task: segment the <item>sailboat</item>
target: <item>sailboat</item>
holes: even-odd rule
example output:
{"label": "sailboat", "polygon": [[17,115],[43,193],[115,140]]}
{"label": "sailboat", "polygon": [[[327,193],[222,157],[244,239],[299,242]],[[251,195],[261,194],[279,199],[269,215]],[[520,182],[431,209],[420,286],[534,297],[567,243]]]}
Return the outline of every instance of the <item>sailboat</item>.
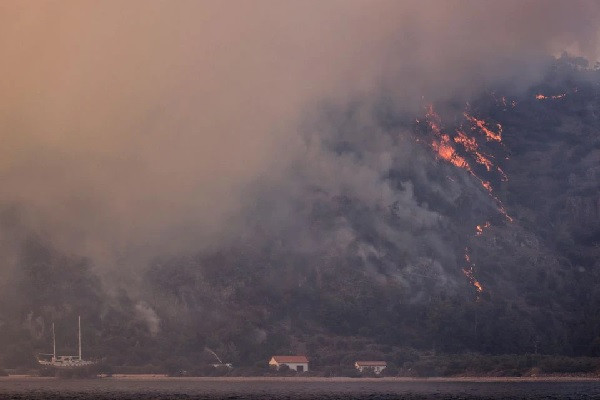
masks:
{"label": "sailboat", "polygon": [[52,325],[53,349],[53,354],[38,354],[38,363],[43,366],[56,368],[59,369],[75,369],[90,366],[95,364],[95,361],[83,360],[82,357],[81,324],[81,318],[79,315],[78,320],[78,355],[56,355],[56,341],[54,327],[54,322]]}

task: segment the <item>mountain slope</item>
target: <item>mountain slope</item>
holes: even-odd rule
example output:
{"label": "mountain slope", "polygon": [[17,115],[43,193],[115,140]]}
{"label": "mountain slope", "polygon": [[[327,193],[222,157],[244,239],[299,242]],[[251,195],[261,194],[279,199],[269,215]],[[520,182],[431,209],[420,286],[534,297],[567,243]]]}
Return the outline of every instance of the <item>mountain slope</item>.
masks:
{"label": "mountain slope", "polygon": [[[421,116],[397,112],[388,98],[362,99],[344,105],[326,104],[305,119],[302,152],[275,178],[259,180],[248,193],[246,208],[236,219],[245,227],[212,251],[156,258],[142,274],[140,287],[130,290],[100,283],[88,261],[62,254],[42,237],[23,233],[17,258],[18,272],[11,278],[22,290],[2,293],[2,358],[7,366],[31,362],[31,352],[47,349],[49,321],[67,325],[80,312],[86,322],[85,333],[91,355],[106,356],[113,364],[192,363],[210,360],[203,348],[210,347],[227,360],[249,366],[275,353],[305,352],[323,364],[339,362],[324,355],[337,345],[339,352],[370,348],[372,356],[386,356],[384,349],[497,354],[542,353],[600,356],[600,150],[600,71],[586,67],[580,60],[563,57],[533,86],[518,91],[498,86],[465,103],[424,104]],[[18,222],[3,222],[7,231],[19,232]]]}

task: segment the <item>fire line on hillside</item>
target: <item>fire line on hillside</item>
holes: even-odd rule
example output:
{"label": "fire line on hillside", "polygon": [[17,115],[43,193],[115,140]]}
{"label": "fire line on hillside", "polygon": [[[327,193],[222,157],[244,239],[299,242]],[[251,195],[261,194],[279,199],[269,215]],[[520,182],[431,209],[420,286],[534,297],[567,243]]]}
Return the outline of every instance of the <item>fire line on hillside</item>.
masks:
{"label": "fire line on hillside", "polygon": [[[496,204],[498,212],[504,216],[508,222],[513,222],[513,218],[508,213],[501,200],[494,194],[491,182],[479,176],[466,157],[472,158],[478,164],[484,167],[487,172],[497,171],[502,182],[508,181],[508,177],[502,169],[493,162],[493,156],[485,154],[480,148],[476,138],[468,135],[462,127],[455,130],[455,136],[451,138],[450,134],[442,132],[442,124],[441,117],[434,111],[434,107],[431,103],[426,109],[426,120],[433,135],[430,146],[438,158],[466,171],[477,180]],[[466,121],[470,123],[470,131],[483,134],[487,142],[496,142],[504,146],[502,142],[502,125],[496,122],[496,131],[490,128],[491,124],[464,111],[463,115]],[[476,265],[472,262],[468,248],[465,248],[464,257],[467,265],[461,270],[472,285],[476,288],[478,295],[484,291],[484,287],[477,279],[475,275]],[[491,225],[490,221],[475,226],[475,236],[481,236]],[[460,153],[456,145],[460,145],[462,149]]]}

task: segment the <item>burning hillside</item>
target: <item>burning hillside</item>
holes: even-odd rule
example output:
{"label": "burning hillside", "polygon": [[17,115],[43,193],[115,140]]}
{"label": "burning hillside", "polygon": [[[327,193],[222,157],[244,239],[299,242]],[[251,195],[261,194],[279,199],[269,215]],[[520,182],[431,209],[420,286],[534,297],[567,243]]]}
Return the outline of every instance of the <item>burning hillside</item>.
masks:
{"label": "burning hillside", "polygon": [[20,248],[10,256],[19,267],[10,282],[13,289],[2,294],[2,353],[5,364],[27,363],[27,353],[42,346],[48,334],[48,321],[67,319],[80,312],[89,323],[88,331],[90,353],[107,354],[112,363],[124,365],[158,363],[176,353],[175,364],[202,360],[207,346],[230,362],[250,365],[270,355],[300,349],[317,353],[324,346],[321,337],[361,340],[373,346],[405,346],[419,351],[505,353],[555,352],[563,354],[598,355],[600,321],[590,317],[600,305],[596,291],[600,284],[600,231],[600,153],[598,149],[600,78],[598,70],[570,67],[572,59],[559,59],[543,81],[517,93],[502,85],[465,101],[433,102],[415,114],[397,111],[390,102],[362,98],[347,104],[328,103],[307,117],[302,129],[302,150],[276,174],[259,178],[245,193],[245,207],[229,222],[240,229],[218,244],[194,251],[156,256],[135,278],[140,282],[136,294],[114,287],[110,293],[96,274],[89,260],[63,251],[39,233],[30,231],[15,209],[5,210],[0,223]]}

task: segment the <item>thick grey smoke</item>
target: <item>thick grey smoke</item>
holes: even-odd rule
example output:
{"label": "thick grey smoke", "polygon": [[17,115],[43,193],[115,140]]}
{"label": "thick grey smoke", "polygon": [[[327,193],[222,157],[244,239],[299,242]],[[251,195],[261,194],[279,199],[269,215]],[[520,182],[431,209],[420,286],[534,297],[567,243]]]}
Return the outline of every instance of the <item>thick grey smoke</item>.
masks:
{"label": "thick grey smoke", "polygon": [[149,332],[152,336],[156,336],[160,329],[160,319],[156,313],[147,303],[143,302],[138,302],[135,306],[136,316],[145,323]]}
{"label": "thick grey smoke", "polygon": [[[374,132],[369,159],[334,158],[316,142],[302,140],[298,126],[323,98],[343,104],[356,96],[367,97],[385,88],[398,110],[417,110],[423,99],[438,100],[467,94],[498,80],[515,79],[516,86],[533,80],[548,56],[566,50],[597,59],[600,6],[592,1],[425,2],[421,1],[338,1],[258,2],[64,1],[33,4],[14,1],[0,4],[0,46],[4,58],[0,68],[0,140],[0,206],[17,214],[22,225],[46,237],[67,252],[91,257],[100,270],[143,264],[150,257],[213,246],[242,229],[232,217],[247,208],[247,195],[257,181],[316,180],[336,193],[343,187],[373,206],[400,202],[406,229],[401,232],[387,232],[410,247],[416,237],[410,233],[442,223],[437,213],[415,202],[409,180],[399,194],[389,189],[378,177],[382,171],[412,154],[410,141],[403,142],[403,148],[391,148]],[[284,196],[274,196],[280,210],[304,186],[291,184]],[[336,237],[340,243],[353,237],[341,220]],[[290,175],[290,164],[302,165],[301,174]],[[312,246],[309,233],[303,245]]]}

